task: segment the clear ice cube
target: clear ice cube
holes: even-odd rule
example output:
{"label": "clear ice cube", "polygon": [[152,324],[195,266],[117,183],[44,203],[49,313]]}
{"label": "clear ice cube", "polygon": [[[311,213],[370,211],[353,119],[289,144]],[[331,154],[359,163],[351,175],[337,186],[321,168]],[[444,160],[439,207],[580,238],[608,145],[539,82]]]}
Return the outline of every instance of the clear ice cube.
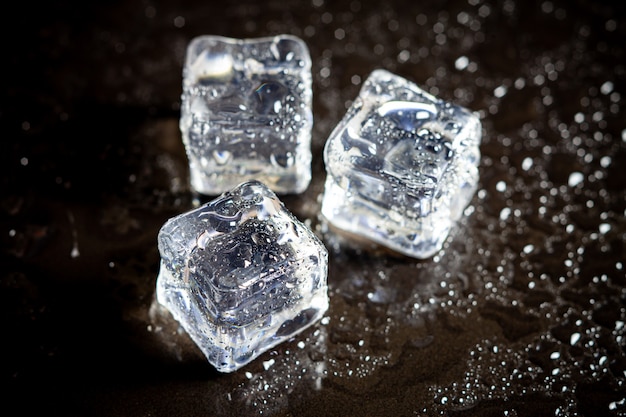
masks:
{"label": "clear ice cube", "polygon": [[194,38],[188,45],[183,70],[183,85],[180,127],[189,162],[191,186],[198,192],[207,195],[217,195],[229,190],[246,180],[257,179],[279,194],[300,193],[308,187],[311,179],[311,154],[310,145],[313,120],[312,115],[311,60],[307,45],[299,38],[289,35],[262,38],[238,39],[207,35]]}
{"label": "clear ice cube", "polygon": [[211,364],[222,372],[233,372],[248,363],[267,350],[298,333],[318,320],[328,308],[327,281],[328,251],[313,232],[291,214],[272,191],[259,181],[247,181],[203,206],[170,219],[163,226],[158,235],[158,245],[161,257],[160,271],[157,280],[157,301],[167,308],[195,342]]}
{"label": "clear ice cube", "polygon": [[408,80],[384,70],[375,70],[365,81],[358,96],[344,117],[328,138],[324,152],[327,175],[321,212],[331,225],[350,234],[366,238],[396,251],[415,258],[428,258],[441,248],[454,222],[458,220],[474,194],[478,180],[478,167],[480,156],[481,126],[479,118],[473,112],[430,95]]}

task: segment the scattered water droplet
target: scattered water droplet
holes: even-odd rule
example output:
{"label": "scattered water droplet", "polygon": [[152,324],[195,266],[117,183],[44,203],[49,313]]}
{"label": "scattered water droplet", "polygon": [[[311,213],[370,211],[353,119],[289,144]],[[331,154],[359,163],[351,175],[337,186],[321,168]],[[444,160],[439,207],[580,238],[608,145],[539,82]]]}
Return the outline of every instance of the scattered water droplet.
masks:
{"label": "scattered water droplet", "polygon": [[584,177],[582,173],[578,172],[572,172],[569,177],[568,180],[568,184],[570,187],[574,187],[581,183],[584,179]]}

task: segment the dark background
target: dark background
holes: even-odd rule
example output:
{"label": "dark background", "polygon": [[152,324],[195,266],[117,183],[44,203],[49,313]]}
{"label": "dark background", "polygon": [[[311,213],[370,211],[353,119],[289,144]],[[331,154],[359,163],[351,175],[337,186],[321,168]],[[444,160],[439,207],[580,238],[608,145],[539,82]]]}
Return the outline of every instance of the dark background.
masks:
{"label": "dark background", "polygon": [[[138,1],[17,3],[3,14],[2,57],[0,237],[0,294],[1,366],[5,415],[160,416],[262,415],[293,416],[484,416],[626,415],[626,375],[626,226],[625,9],[619,2],[599,1],[327,1],[300,2],[284,0],[261,2]],[[183,59],[187,43],[196,35],[215,34],[242,38],[288,33],[304,38],[312,54],[314,83],[313,182],[305,194],[283,197],[284,204],[318,233],[331,251],[329,278],[331,306],[323,321],[233,374],[217,374],[171,319],[154,308],[153,297],[159,259],[155,236],[165,220],[204,199],[189,190],[186,160],[178,128]],[[334,236],[319,216],[319,197],[325,181],[321,147],[368,75],[375,68],[385,68],[410,79],[432,93],[480,113],[484,128],[479,191],[441,252],[429,260],[419,261],[353,245]]]}

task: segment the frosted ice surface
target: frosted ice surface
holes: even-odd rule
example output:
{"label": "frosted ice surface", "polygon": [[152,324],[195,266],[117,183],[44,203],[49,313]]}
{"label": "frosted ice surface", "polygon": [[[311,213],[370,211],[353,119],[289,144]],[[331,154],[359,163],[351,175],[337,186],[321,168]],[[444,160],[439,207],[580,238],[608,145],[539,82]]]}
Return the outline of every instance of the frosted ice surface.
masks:
{"label": "frosted ice surface", "polygon": [[180,127],[190,166],[191,185],[197,192],[207,195],[217,195],[229,190],[245,180],[258,179],[279,194],[304,192],[311,180],[311,152],[310,147],[312,122],[311,58],[306,44],[297,37],[286,35],[265,38],[237,39],[206,35],[194,38],[188,45],[183,72],[183,88]]}
{"label": "frosted ice surface", "polygon": [[352,106],[328,139],[324,153],[327,175],[322,207],[323,216],[337,228],[369,239],[406,255],[418,258],[428,258],[441,248],[455,221],[459,219],[474,194],[478,180],[478,165],[480,157],[481,124],[479,118],[469,110],[434,97],[407,80],[384,70],[375,70],[367,79]]}
{"label": "frosted ice surface", "polygon": [[273,192],[260,182],[248,181],[203,206],[168,220],[159,231],[158,240],[161,262],[157,285],[157,300],[168,309],[196,343],[212,365],[222,372],[232,372],[251,361],[265,351],[298,333],[318,320],[328,308],[327,281],[327,251],[319,239],[287,210]]}

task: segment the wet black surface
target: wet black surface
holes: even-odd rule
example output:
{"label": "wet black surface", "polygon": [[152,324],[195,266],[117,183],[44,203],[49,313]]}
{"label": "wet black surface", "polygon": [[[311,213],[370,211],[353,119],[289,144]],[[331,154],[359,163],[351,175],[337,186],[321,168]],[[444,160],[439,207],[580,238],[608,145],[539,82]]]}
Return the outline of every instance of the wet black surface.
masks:
{"label": "wet black surface", "polygon": [[[4,406],[18,415],[165,415],[389,416],[432,415],[469,416],[626,415],[626,276],[626,179],[625,59],[626,17],[624,6],[606,1],[456,1],[371,3],[357,0],[298,2],[286,0],[266,3],[113,1],[105,7],[85,2],[20,3],[3,30],[5,74],[0,118],[2,129],[0,216],[1,265],[0,312]],[[191,38],[205,33],[247,38],[287,32],[304,38],[312,52],[314,84],[314,181],[303,195],[283,197],[286,206],[319,234],[331,252],[329,278],[331,307],[322,322],[235,373],[219,375],[152,300],[159,259],[155,237],[164,220],[194,205],[178,125],[183,54]],[[418,261],[348,244],[328,229],[318,213],[325,172],[320,149],[370,71],[383,67],[413,80],[434,94],[478,111],[484,126],[479,191],[444,249],[430,260]]]}

